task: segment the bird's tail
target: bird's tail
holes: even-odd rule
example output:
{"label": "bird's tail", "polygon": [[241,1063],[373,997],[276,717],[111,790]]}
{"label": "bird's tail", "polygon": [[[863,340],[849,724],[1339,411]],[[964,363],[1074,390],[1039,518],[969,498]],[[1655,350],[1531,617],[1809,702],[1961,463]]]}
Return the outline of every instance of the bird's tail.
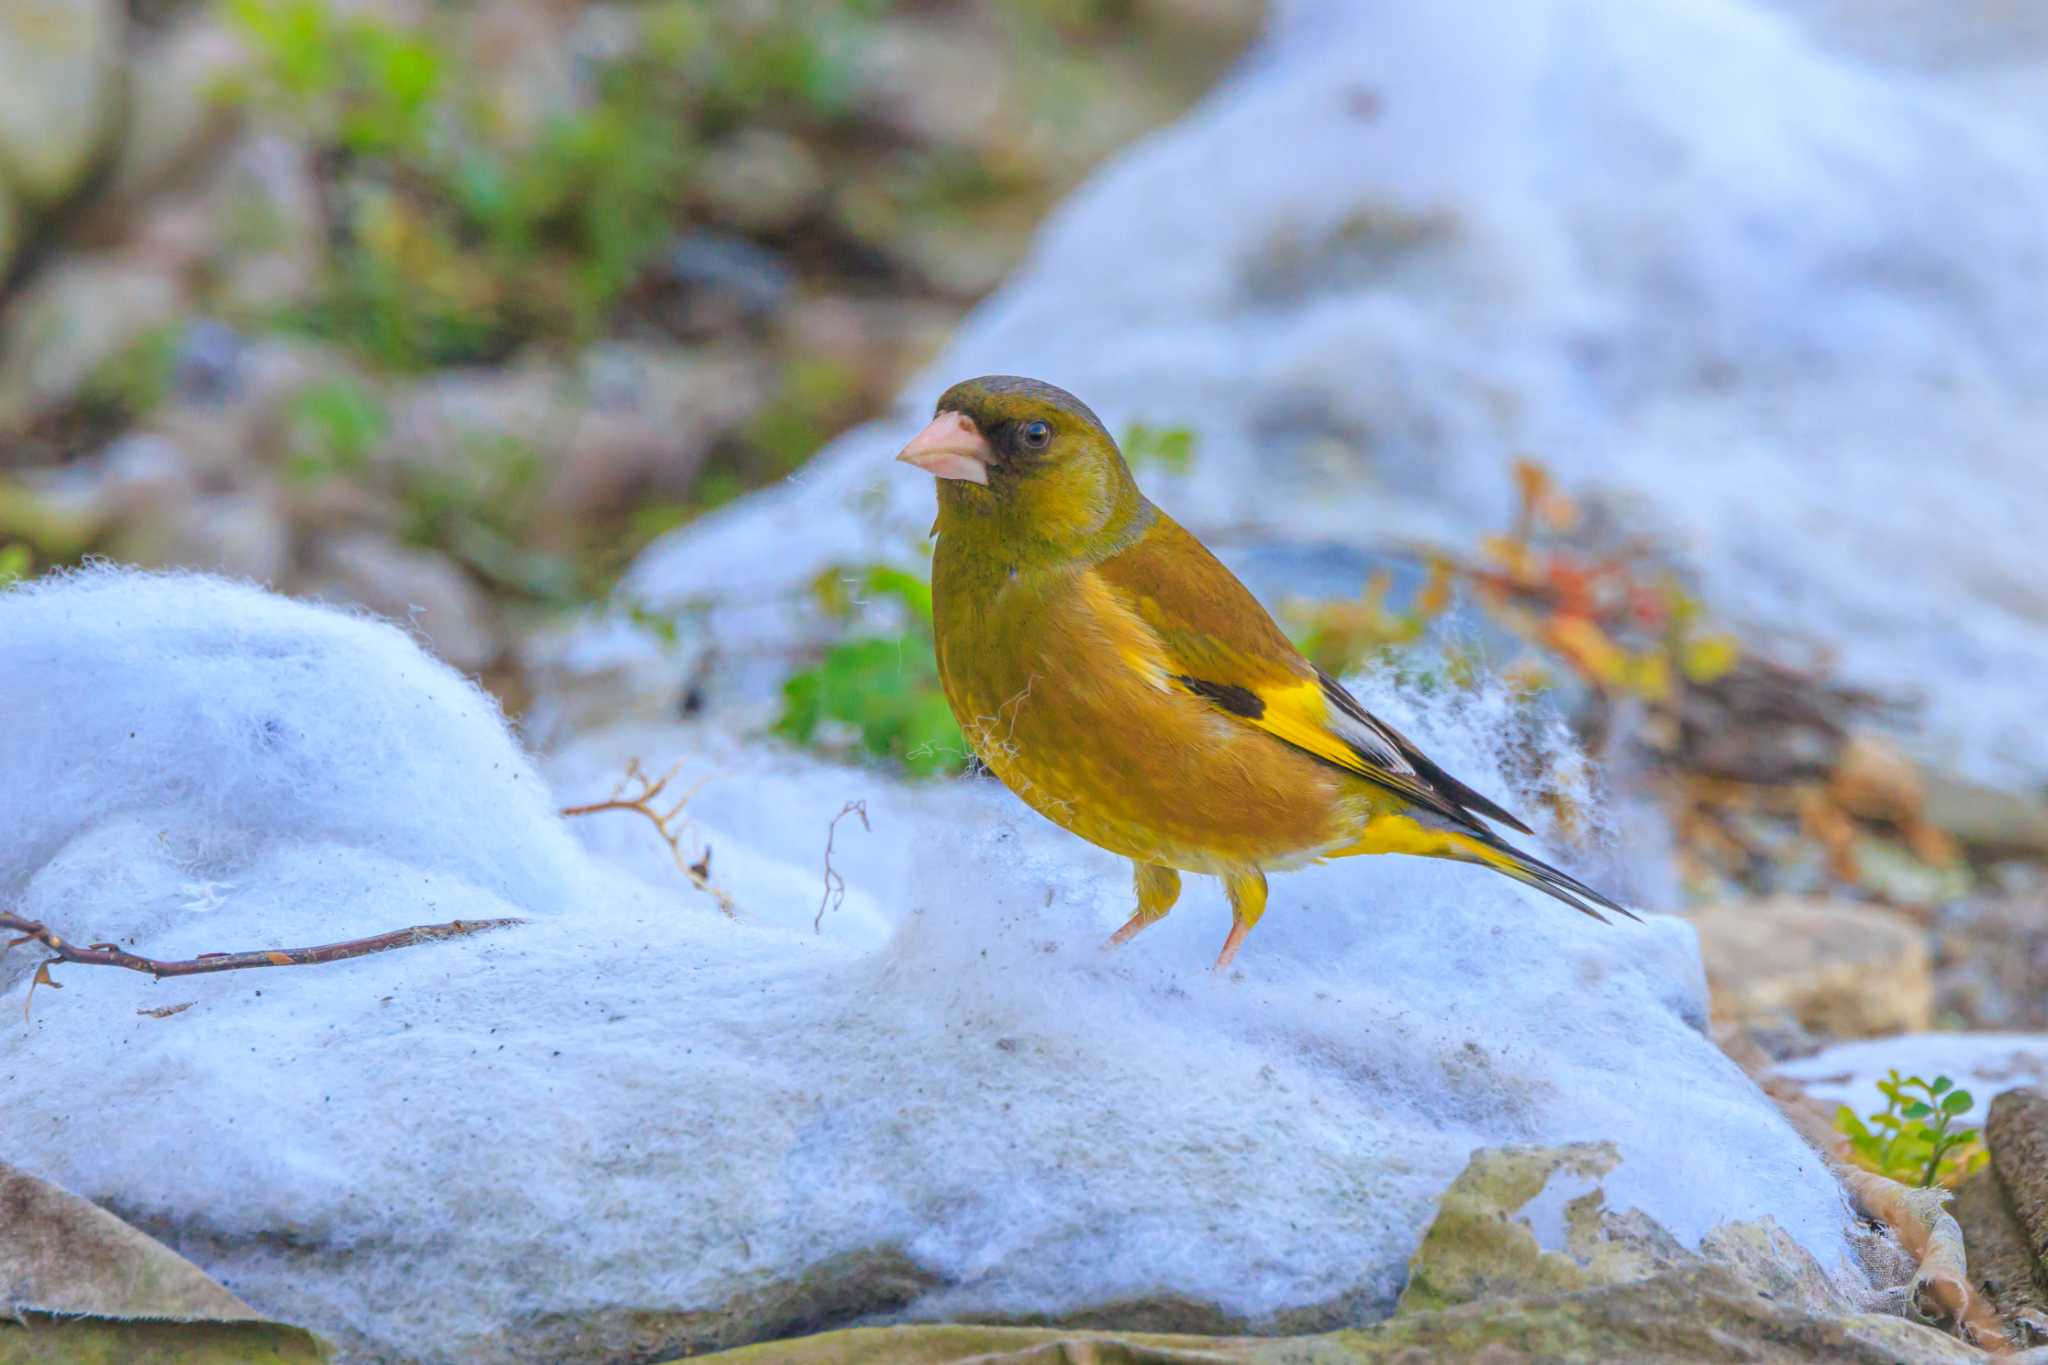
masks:
{"label": "bird's tail", "polygon": [[1543,892],[1600,921],[1607,922],[1602,909],[1639,921],[1639,917],[1618,902],[1486,831],[1430,828],[1408,814],[1378,816],[1369,822],[1359,842],[1332,855],[1396,852],[1438,857],[1482,865]]}

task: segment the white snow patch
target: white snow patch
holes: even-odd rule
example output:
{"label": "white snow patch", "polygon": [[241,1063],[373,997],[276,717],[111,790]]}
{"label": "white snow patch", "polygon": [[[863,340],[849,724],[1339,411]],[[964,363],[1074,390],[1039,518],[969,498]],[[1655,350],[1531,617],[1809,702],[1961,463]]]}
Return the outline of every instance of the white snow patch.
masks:
{"label": "white snow patch", "polygon": [[[1058,1311],[1167,1290],[1254,1318],[1356,1291],[1390,1302],[1439,1195],[1477,1145],[1613,1140],[1624,1157],[1605,1189],[1691,1242],[1718,1222],[1773,1215],[1820,1260],[1851,1279],[1836,1183],[1751,1083],[1703,1037],[1703,981],[1691,930],[1676,920],[1602,926],[1473,868],[1367,858],[1283,877],[1232,981],[1205,973],[1227,919],[1210,883],[1131,947],[1107,956],[1096,945],[1128,911],[1127,870],[978,780],[912,786],[740,743],[687,752],[671,730],[617,736],[564,754],[550,796],[482,697],[395,629],[212,580],[96,571],[0,592],[0,895],[78,939],[112,938],[155,956],[317,942],[454,917],[526,916],[525,927],[327,966],[168,980],[70,966],[19,1023],[32,953],[5,958],[0,1033],[7,1158],[140,1221],[255,1303],[376,1352],[489,1355],[488,1334],[536,1314],[702,1308],[840,1253],[893,1244],[946,1280],[912,1312]],[[630,815],[561,823],[551,807],[604,795],[624,754],[717,776],[689,807],[743,918],[724,919]],[[1514,731],[1494,702],[1424,704],[1380,690],[1365,697],[1479,787],[1520,798],[1498,762],[1512,740],[1570,767],[1557,730]],[[843,824],[836,858],[851,894],[814,935],[824,828],[844,801],[866,798],[874,832]],[[169,1019],[135,1011],[185,1001],[194,1007]]]}
{"label": "white snow patch", "polygon": [[1776,1073],[1802,1084],[1811,1096],[1828,1104],[1848,1104],[1859,1116],[1884,1109],[1884,1099],[1875,1086],[1892,1070],[1931,1081],[1945,1074],[1960,1088],[1970,1091],[1975,1104],[1960,1117],[1966,1122],[1982,1123],[1992,1098],[2006,1090],[2048,1085],[2048,1034],[1984,1033],[1926,1033],[1837,1043],[1817,1053],[1779,1065]]}

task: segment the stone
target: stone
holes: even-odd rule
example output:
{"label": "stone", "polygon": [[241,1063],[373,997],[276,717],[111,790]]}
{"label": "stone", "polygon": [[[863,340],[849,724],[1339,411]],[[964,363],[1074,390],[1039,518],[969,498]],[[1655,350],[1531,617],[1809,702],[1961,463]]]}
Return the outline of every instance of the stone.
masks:
{"label": "stone", "polygon": [[749,233],[787,231],[816,209],[824,197],[826,176],[814,153],[801,141],[789,134],[763,127],[742,128],[706,149],[699,179],[706,209],[712,220]]}
{"label": "stone", "polygon": [[446,556],[430,550],[400,545],[373,531],[324,536],[309,550],[310,571],[294,584],[301,593],[332,602],[358,604],[418,632],[436,655],[465,673],[478,673],[493,664],[504,650],[495,627],[493,607],[470,578]]}
{"label": "stone", "polygon": [[665,257],[665,275],[675,295],[656,304],[666,327],[680,337],[712,336],[743,324],[760,324],[777,315],[791,295],[795,274],[780,255],[743,237],[699,229],[683,235],[670,245]]}
{"label": "stone", "polygon": [[1564,1147],[1482,1149],[1448,1190],[1411,1263],[1409,1283],[1391,1320],[1361,1329],[1281,1338],[1168,1334],[1133,1323],[1099,1331],[956,1324],[862,1328],[743,1348],[709,1357],[726,1365],[818,1365],[1085,1362],[1165,1365],[1244,1361],[1248,1365],[1341,1365],[1452,1360],[1483,1362],[1732,1362],[1785,1365],[1819,1359],[1886,1365],[1980,1362],[1984,1354],[1931,1328],[1870,1312],[1844,1295],[1819,1266],[1770,1221],[1718,1227],[1692,1252],[1639,1212],[1608,1209],[1599,1179],[1614,1168],[1618,1154],[1605,1143]]}
{"label": "stone", "polygon": [[2035,1088],[2003,1091],[1991,1101],[1982,1132],[1992,1161],[1959,1188],[1953,1211],[1963,1229],[1973,1283],[1985,1292],[2012,1342],[2021,1348],[2048,1345],[2048,1092]]}
{"label": "stone", "polygon": [[99,160],[123,117],[125,18],[120,0],[12,0],[0,8],[0,180],[26,205],[43,209],[68,197]]}
{"label": "stone", "polygon": [[327,231],[320,185],[309,148],[274,131],[250,130],[223,153],[211,177],[194,193],[208,230],[204,239],[212,283],[210,302],[230,318],[263,319],[309,299],[322,285],[326,265]]}
{"label": "stone", "polygon": [[16,432],[69,406],[101,367],[151,331],[174,322],[185,303],[180,282],[152,262],[116,253],[68,258],[40,272],[0,318],[0,432]]}
{"label": "stone", "polygon": [[219,94],[224,79],[240,71],[252,58],[244,40],[213,6],[194,6],[144,42],[126,64],[130,75],[123,130],[92,213],[104,232],[117,232],[116,224],[150,196],[185,173],[229,136],[238,121],[237,107]]}
{"label": "stone", "polygon": [[[701,1358],[716,1365],[1419,1365],[1437,1361],[1469,1361],[1477,1365],[1590,1365],[1807,1365],[1818,1360],[1844,1365],[1984,1365],[1986,1354],[1924,1326],[1872,1313],[1835,1319],[1778,1307],[1716,1266],[1576,1294],[1492,1302],[1406,1318],[1374,1328],[1315,1337],[1262,1340],[950,1325],[857,1328],[793,1341],[770,1343]],[[2007,1365],[2043,1365],[2041,1358],[2009,1357]]]}
{"label": "stone", "polygon": [[772,376],[764,355],[730,347],[683,350],[610,343],[594,347],[569,369],[537,364],[501,370],[443,371],[391,396],[389,433],[372,457],[375,464],[390,471],[410,467],[453,470],[505,446],[532,451],[544,461],[546,491],[537,501],[543,520],[617,510],[639,497],[685,497],[715,443],[750,420],[766,397]]}
{"label": "stone", "polygon": [[2007,790],[1936,774],[1929,778],[1926,804],[1927,820],[1953,836],[1959,842],[1981,856],[2048,857],[2048,796]]}
{"label": "stone", "polygon": [[1860,1037],[1926,1030],[1933,1021],[1932,967],[1923,929],[1911,919],[1880,907],[1848,902],[1777,897],[1707,906],[1691,916],[1701,943],[1716,1023],[1750,1031],[1782,1028],[1789,1023],[1821,1037]]}
{"label": "stone", "polygon": [[1943,1020],[1973,1030],[2048,1033],[2048,893],[2048,888],[2037,886],[2008,893],[1989,892],[1942,908],[1935,924],[1935,1013]]}
{"label": "stone", "polygon": [[1859,733],[1849,736],[1838,755],[1829,782],[1829,794],[1849,813],[1863,818],[1907,825],[1920,820],[1926,801],[1925,783],[1918,766],[1898,744],[1875,734]]}

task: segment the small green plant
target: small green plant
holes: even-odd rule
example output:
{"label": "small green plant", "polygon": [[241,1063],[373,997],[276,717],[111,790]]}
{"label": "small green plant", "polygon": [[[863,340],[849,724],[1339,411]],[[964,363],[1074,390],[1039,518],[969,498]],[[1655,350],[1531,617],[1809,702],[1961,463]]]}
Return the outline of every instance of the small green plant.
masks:
{"label": "small green plant", "polygon": [[826,613],[850,620],[864,605],[893,602],[902,617],[902,629],[894,633],[860,633],[833,644],[815,666],[799,671],[785,682],[782,711],[774,731],[793,742],[814,747],[855,748],[873,757],[896,762],[915,777],[956,771],[964,766],[969,752],[941,688],[933,654],[930,587],[923,577],[897,567],[879,564],[852,571],[833,569],[814,582],[814,595]]}
{"label": "small green plant", "polygon": [[1127,428],[1120,444],[1129,465],[1136,471],[1151,466],[1176,474],[1186,473],[1191,466],[1195,451],[1196,437],[1191,429],[1183,426],[1155,427],[1140,423]]}
{"label": "small green plant", "polygon": [[28,544],[16,541],[0,545],[0,590],[31,576],[33,565],[33,556]]}
{"label": "small green plant", "polygon": [[1848,1139],[1851,1158],[1869,1170],[1906,1184],[1925,1187],[1939,1184],[1951,1187],[1982,1166],[1988,1157],[1975,1128],[1953,1126],[1956,1120],[1974,1106],[1971,1092],[1956,1088],[1949,1076],[1937,1075],[1932,1082],[1892,1070],[1876,1085],[1887,1101],[1884,1108],[1860,1119],[1847,1104],[1838,1108],[1835,1124]]}
{"label": "small green plant", "polygon": [[287,406],[284,427],[285,471],[294,480],[310,483],[341,475],[359,475],[367,469],[371,451],[389,429],[389,417],[383,405],[365,388],[351,379],[342,378],[317,382],[296,395]]}

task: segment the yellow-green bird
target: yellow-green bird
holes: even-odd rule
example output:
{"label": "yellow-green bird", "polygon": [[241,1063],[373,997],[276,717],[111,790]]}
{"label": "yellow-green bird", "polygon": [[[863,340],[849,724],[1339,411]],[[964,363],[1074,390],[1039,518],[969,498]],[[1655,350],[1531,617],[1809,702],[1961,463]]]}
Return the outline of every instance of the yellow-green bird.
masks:
{"label": "yellow-green bird", "polygon": [[1481,818],[1530,833],[1522,821],[1446,772],[1301,655],[1245,587],[1204,546],[1140,492],[1114,440],[1088,406],[1059,388],[1019,376],[987,376],[956,384],[939,399],[935,418],[897,457],[939,479],[932,583],[936,662],[947,698],[975,754],[1021,799],[1057,824],[1133,862],[1137,908],[1110,943],[1123,943],[1170,911],[1184,871],[1222,878],[1234,917],[1215,968],[1227,968],[1267,904],[1266,872],[1357,854],[1406,853],[1480,864],[1541,890],[1599,920],[1598,906],[1636,918],[1621,905],[1499,839]]}

